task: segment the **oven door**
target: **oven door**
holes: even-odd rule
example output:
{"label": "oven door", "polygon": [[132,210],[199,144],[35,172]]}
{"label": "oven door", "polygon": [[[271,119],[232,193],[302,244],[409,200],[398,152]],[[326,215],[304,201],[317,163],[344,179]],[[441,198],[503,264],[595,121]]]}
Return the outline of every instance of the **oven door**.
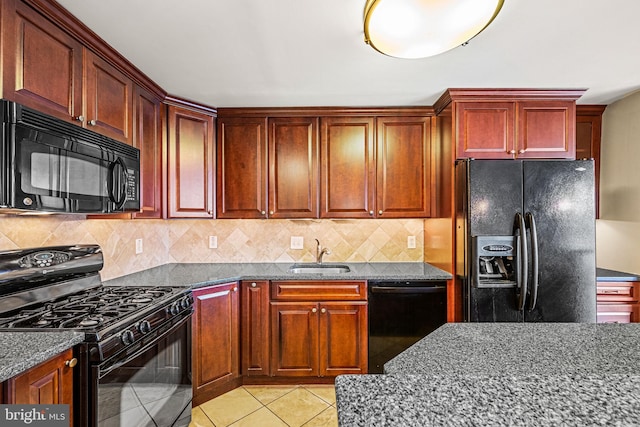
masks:
{"label": "oven door", "polygon": [[13,203],[13,208],[41,211],[84,213],[108,213],[139,208],[138,194],[139,166],[136,162],[110,149],[94,144],[66,138],[21,124],[15,124],[15,168]]}
{"label": "oven door", "polygon": [[92,425],[132,427],[141,426],[188,426],[191,419],[192,383],[191,376],[191,315],[181,320],[164,333],[138,350],[124,350],[129,356],[117,356],[97,366],[92,367],[92,382],[93,390],[91,400],[90,416],[93,421]]}

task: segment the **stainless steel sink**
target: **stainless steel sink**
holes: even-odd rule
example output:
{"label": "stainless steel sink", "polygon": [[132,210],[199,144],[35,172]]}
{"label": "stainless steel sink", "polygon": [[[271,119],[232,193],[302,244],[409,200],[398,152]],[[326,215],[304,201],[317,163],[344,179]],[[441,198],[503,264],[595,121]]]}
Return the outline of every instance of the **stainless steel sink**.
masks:
{"label": "stainless steel sink", "polygon": [[350,272],[350,268],[346,265],[326,264],[293,264],[289,269],[289,273],[300,274],[339,274],[346,273]]}

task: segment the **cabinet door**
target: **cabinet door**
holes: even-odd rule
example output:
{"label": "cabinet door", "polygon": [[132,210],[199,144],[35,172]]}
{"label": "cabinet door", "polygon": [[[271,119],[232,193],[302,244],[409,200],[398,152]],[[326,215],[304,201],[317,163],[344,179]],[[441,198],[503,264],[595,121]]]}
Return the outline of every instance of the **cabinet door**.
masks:
{"label": "cabinet door", "polygon": [[84,83],[85,97],[85,121],[87,128],[128,144],[132,144],[133,92],[133,82],[127,77],[98,56],[86,49],[84,53],[85,79]]}
{"label": "cabinet door", "polygon": [[377,199],[377,216],[387,218],[426,217],[430,216],[431,196],[431,170],[430,166],[431,134],[431,119],[427,117],[411,117],[407,118],[377,118],[377,185],[376,189]]}
{"label": "cabinet door", "polygon": [[272,341],[271,376],[315,376],[319,375],[318,360],[318,309],[316,303],[305,303],[271,302],[271,337]]}
{"label": "cabinet door", "polygon": [[518,108],[517,138],[516,147],[518,159],[537,158],[575,158],[576,149],[575,142],[575,101],[518,101]]}
{"label": "cabinet door", "polygon": [[72,350],[70,349],[63,353],[7,381],[7,388],[6,403],[11,404],[68,404],[70,419],[73,420],[73,367],[76,362],[71,363],[73,356]]}
{"label": "cabinet door", "polygon": [[[4,3],[3,7],[2,36],[4,98],[12,100],[67,121],[77,121],[74,118],[82,115],[83,64],[82,57],[82,44],[19,0]],[[15,12],[9,8],[15,4]]]}
{"label": "cabinet door", "polygon": [[194,308],[192,331],[192,351],[194,363],[193,381],[194,401],[199,403],[208,400],[209,394],[217,388],[239,377],[239,308],[238,283],[234,282],[193,290]]}
{"label": "cabinet door", "polygon": [[213,117],[206,114],[175,106],[168,106],[168,135],[167,154],[168,174],[167,178],[168,194],[168,208],[167,217],[172,218],[213,218],[213,154],[214,126]]}
{"label": "cabinet door", "polygon": [[328,117],[322,119],[321,126],[321,209],[320,216],[324,218],[367,218],[375,215],[375,189],[376,181],[374,133],[374,117]]}
{"label": "cabinet door", "polygon": [[515,102],[457,102],[455,108],[455,128],[457,144],[457,158],[500,159],[509,159],[514,158],[515,154],[514,144]]}
{"label": "cabinet door", "polygon": [[140,150],[141,162],[141,183],[140,187],[141,195],[141,212],[134,214],[136,218],[162,218],[162,136],[161,101],[147,91],[136,85],[134,95],[134,146]]}
{"label": "cabinet door", "polygon": [[266,118],[218,118],[218,135],[217,158],[218,165],[217,194],[217,218],[265,218],[267,210],[267,162],[266,139]]}
{"label": "cabinet door", "polygon": [[318,164],[318,118],[273,118],[268,121],[269,131],[269,217],[276,218],[318,218],[318,189],[319,185]]}
{"label": "cabinet door", "polygon": [[606,107],[603,105],[576,105],[576,159],[587,159],[594,158],[595,174],[596,208],[596,218],[599,218],[599,188],[600,166],[601,137],[602,115]]}
{"label": "cabinet door", "polygon": [[344,374],[363,374],[367,372],[368,355],[367,302],[334,302],[332,303],[320,303],[319,308],[319,330],[320,376],[334,376]]}
{"label": "cabinet door", "polygon": [[269,321],[270,317],[269,310],[269,281],[244,281],[242,284],[242,305],[241,309],[242,315],[242,374],[247,376],[264,375],[269,375],[269,331]]}

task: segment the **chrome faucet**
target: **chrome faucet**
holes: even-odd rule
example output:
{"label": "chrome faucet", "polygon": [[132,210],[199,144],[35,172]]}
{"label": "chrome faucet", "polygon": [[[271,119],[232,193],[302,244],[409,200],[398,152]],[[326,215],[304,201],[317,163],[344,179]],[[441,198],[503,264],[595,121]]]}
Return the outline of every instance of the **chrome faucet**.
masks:
{"label": "chrome faucet", "polygon": [[316,263],[318,264],[322,264],[322,259],[325,254],[330,255],[331,253],[330,249],[325,247],[326,248],[322,248],[320,243],[318,239],[314,239],[317,243],[316,248]]}

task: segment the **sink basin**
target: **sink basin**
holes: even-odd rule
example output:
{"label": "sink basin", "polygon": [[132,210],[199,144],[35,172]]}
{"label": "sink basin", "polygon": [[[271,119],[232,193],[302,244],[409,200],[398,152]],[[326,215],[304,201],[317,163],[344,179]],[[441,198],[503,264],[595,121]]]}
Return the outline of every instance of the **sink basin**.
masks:
{"label": "sink basin", "polygon": [[338,274],[350,272],[350,268],[346,265],[326,264],[295,264],[289,268],[289,273],[300,274]]}

